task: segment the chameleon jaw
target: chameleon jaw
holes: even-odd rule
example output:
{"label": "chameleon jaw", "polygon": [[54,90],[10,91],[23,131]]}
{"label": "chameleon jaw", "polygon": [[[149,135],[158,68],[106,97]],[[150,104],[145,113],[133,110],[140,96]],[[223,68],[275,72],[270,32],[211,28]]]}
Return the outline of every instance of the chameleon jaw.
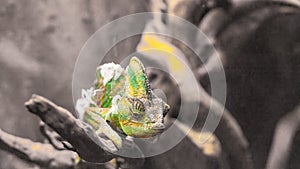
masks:
{"label": "chameleon jaw", "polygon": [[155,136],[163,132],[165,128],[163,124],[159,122],[160,123],[144,123],[133,121],[123,121],[121,125],[123,132],[128,136],[139,138],[147,138]]}
{"label": "chameleon jaw", "polygon": [[162,123],[156,123],[156,125],[155,123],[153,127],[152,125],[152,129],[157,130],[164,130],[165,129],[165,125]]}

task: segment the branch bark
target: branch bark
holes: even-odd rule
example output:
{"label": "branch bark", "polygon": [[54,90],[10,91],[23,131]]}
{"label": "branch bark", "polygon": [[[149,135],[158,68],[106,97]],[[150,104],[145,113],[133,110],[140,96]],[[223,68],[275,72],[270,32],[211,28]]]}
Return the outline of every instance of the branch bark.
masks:
{"label": "branch bark", "polygon": [[[70,112],[65,109],[61,107],[56,105],[42,96],[33,95],[30,100],[25,103],[25,105],[30,112],[38,116],[44,122],[56,132],[65,140],[71,144],[82,159],[89,162],[99,163],[103,163],[108,161],[112,159],[113,155],[108,152],[98,145],[89,137],[87,133],[89,132],[92,134],[89,126],[85,125],[79,120],[74,117]],[[96,134],[94,138],[97,138]]]}
{"label": "branch bark", "polygon": [[299,106],[294,109],[294,110],[283,117],[281,119],[278,123],[275,132],[269,156],[267,162],[266,169],[287,169],[288,167],[288,162],[290,155],[293,142],[293,140],[296,134],[300,127],[300,106]]}
{"label": "branch bark", "polygon": [[65,149],[63,142],[62,144],[62,140],[58,140],[61,139],[59,135],[55,132],[54,131],[50,131],[49,127],[47,127],[47,125],[43,122],[41,120],[40,125],[40,131],[42,134],[46,139],[55,149],[60,150],[66,150],[66,147]]}
{"label": "branch bark", "polygon": [[51,144],[44,144],[31,141],[31,140],[18,137],[9,134],[5,132],[0,129],[0,149],[7,151],[26,161],[34,163],[42,167],[52,169],[69,169],[73,168],[77,165],[76,162],[76,158],[77,154],[75,152],[66,150],[59,151],[54,148],[53,148]]}
{"label": "branch bark", "polygon": [[241,129],[238,123],[234,118],[229,111],[225,109],[223,112],[223,107],[218,101],[213,98],[204,90],[200,84],[198,85],[201,95],[201,99],[200,104],[208,110],[211,109],[215,114],[215,116],[222,116],[219,125],[216,130],[215,134],[219,139],[222,145],[223,150],[228,153],[229,157],[229,162],[230,166],[234,169],[241,169],[239,168],[248,169],[253,169],[253,164],[249,150],[248,142]]}
{"label": "branch bark", "polygon": [[[228,110],[224,109],[222,105],[208,94],[198,82],[198,86],[200,94],[200,98],[199,102],[200,106],[197,122],[194,127],[203,127],[203,123],[206,119],[211,108],[212,116],[221,117],[219,124],[215,131],[209,131],[214,133],[217,137],[221,143],[222,149],[228,156],[228,162],[231,168],[236,169],[253,169],[253,164],[249,147],[248,142],[241,128],[238,123]],[[163,76],[169,76],[165,74],[160,74],[155,71],[149,70],[148,72],[149,74],[153,73],[156,77],[152,81],[151,86],[164,89],[172,89],[170,90],[163,90],[168,97],[168,102],[170,105],[174,105],[178,104],[175,98],[179,97],[177,92],[174,92],[175,87],[174,82],[169,82],[167,77],[160,77]],[[172,115],[172,116],[176,117],[176,114]],[[176,109],[172,111],[177,111]]]}

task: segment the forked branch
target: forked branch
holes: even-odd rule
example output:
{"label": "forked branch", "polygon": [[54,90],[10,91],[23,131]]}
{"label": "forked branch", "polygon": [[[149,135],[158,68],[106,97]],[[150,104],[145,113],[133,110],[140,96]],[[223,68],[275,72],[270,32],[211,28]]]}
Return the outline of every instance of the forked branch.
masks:
{"label": "forked branch", "polygon": [[38,116],[44,122],[56,132],[65,140],[71,144],[79,155],[81,159],[91,162],[100,163],[106,162],[112,159],[113,155],[103,149],[99,146],[88,136],[87,132],[93,134],[89,128],[89,126],[86,126],[73,116],[70,112],[65,109],[61,107],[56,105],[50,101],[43,97],[37,95],[33,95],[30,100],[25,103],[25,105],[30,112]]}
{"label": "forked branch", "polygon": [[59,151],[54,148],[53,148],[51,144],[46,144],[34,142],[28,139],[26,139],[14,136],[7,133],[1,130],[0,131],[0,149],[7,151],[26,161],[34,163],[44,168],[55,169],[66,169],[73,168],[77,165],[76,162],[76,158],[77,154],[75,152],[66,150]]}

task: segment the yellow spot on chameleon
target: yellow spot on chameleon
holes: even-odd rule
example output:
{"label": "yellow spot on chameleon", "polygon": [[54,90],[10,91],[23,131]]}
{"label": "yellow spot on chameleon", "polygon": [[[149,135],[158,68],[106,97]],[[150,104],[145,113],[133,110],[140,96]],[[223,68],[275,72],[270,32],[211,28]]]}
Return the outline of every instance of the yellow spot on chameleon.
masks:
{"label": "yellow spot on chameleon", "polygon": [[121,126],[129,126],[136,127],[140,127],[143,125],[140,123],[136,123],[126,120],[119,122],[123,125]]}

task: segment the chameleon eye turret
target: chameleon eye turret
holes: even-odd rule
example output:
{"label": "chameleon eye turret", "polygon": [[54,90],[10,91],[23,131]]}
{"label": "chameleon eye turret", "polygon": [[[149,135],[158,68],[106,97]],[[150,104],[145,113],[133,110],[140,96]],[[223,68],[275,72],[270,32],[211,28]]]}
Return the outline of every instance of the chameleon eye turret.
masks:
{"label": "chameleon eye turret", "polygon": [[140,100],[136,99],[133,103],[133,105],[132,105],[135,111],[136,110],[139,112],[144,112],[145,110],[145,106],[144,105]]}
{"label": "chameleon eye turret", "polygon": [[[125,70],[119,65],[113,63],[109,63],[99,66],[96,72],[96,80],[94,86],[89,90],[91,94],[86,99],[89,104],[85,106],[84,111],[81,116],[83,121],[91,125],[97,133],[103,133],[119,147],[122,145],[122,141],[117,133],[114,129],[118,129],[126,135],[134,137],[145,138],[154,136],[162,132],[164,128],[163,118],[170,108],[163,100],[157,97],[153,97],[153,93],[150,87],[147,77],[145,73],[145,69],[141,61],[137,57],[132,57],[129,64]],[[107,126],[104,128],[100,126]]]}
{"label": "chameleon eye turret", "polygon": [[129,97],[127,98],[132,105],[132,109],[136,111],[137,112],[145,112],[145,106],[144,104],[140,99],[136,98],[131,98]]}

